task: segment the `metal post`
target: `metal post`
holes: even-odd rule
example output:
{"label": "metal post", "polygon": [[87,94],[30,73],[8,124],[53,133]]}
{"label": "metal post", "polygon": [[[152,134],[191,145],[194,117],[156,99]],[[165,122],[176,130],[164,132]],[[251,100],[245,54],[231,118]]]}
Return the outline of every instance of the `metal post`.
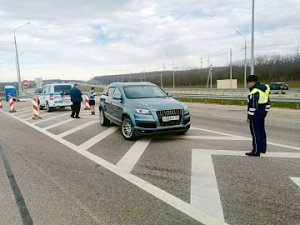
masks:
{"label": "metal post", "polygon": [[174,61],[172,57],[172,61],[173,75],[173,89],[175,89],[175,82],[174,69]]}
{"label": "metal post", "polygon": [[16,55],[16,67],[17,73],[18,85],[19,95],[21,94],[22,90],[21,77],[20,72],[19,61],[18,52],[16,39],[15,32],[14,30],[14,40]]}
{"label": "metal post", "polygon": [[247,57],[246,50],[247,48],[246,43],[246,39],[245,42],[245,52],[244,67],[244,89],[246,89],[247,85],[246,79],[247,75]]}
{"label": "metal post", "polygon": [[230,80],[232,80],[232,50],[230,47]]}
{"label": "metal post", "polygon": [[251,45],[251,75],[254,75],[254,0],[252,0],[252,30]]}
{"label": "metal post", "polygon": [[213,68],[212,70],[212,65],[210,65],[210,78],[211,88],[212,90],[212,79],[213,73],[212,75]]}

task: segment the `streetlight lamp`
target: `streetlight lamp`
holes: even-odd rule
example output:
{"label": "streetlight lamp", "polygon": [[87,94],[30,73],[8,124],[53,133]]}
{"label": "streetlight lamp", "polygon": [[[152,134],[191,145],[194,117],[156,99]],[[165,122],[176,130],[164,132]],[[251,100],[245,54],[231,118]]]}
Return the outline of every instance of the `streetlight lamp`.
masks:
{"label": "streetlight lamp", "polygon": [[19,96],[22,89],[21,78],[20,69],[19,62],[18,51],[17,47],[16,34],[15,32],[19,29],[26,26],[30,24],[28,21],[27,23],[14,29],[13,31],[14,35],[14,41],[16,53],[16,66],[17,72],[18,84]]}
{"label": "streetlight lamp", "polygon": [[244,40],[245,45],[244,46],[245,51],[244,66],[244,87],[246,90],[246,85],[247,69],[247,60],[246,56],[247,58],[246,51],[247,47],[246,43],[246,39],[244,35],[243,35],[238,31],[236,31],[237,34],[241,36]]}
{"label": "streetlight lamp", "polygon": [[172,69],[173,83],[173,89],[175,89],[175,82],[174,69],[174,61],[173,57],[172,57],[168,54],[166,54],[167,56],[171,58],[172,62]]}

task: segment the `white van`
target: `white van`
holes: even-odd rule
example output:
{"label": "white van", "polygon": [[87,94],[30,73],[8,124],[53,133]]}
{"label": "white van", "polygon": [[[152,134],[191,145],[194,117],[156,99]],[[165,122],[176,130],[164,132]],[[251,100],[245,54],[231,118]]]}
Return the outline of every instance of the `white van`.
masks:
{"label": "white van", "polygon": [[54,109],[58,107],[60,108],[64,108],[72,105],[70,94],[70,90],[72,89],[73,85],[74,84],[68,83],[52,83],[54,84],[50,84],[44,85],[42,93],[38,96],[38,100],[39,108],[41,109],[45,108],[49,112],[53,111]]}

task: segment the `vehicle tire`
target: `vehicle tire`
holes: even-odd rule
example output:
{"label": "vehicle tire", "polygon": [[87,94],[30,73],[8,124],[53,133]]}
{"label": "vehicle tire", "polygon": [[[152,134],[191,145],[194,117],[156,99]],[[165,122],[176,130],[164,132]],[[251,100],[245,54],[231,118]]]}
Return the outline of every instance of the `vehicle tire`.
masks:
{"label": "vehicle tire", "polygon": [[106,126],[110,125],[110,121],[105,117],[104,110],[101,108],[100,107],[99,113],[99,117],[100,123],[102,126]]}
{"label": "vehicle tire", "polygon": [[53,107],[49,107],[49,105],[47,101],[46,104],[46,108],[47,112],[52,112],[53,111]]}
{"label": "vehicle tire", "polygon": [[132,123],[131,119],[127,116],[123,117],[121,125],[121,129],[123,137],[127,140],[136,140],[137,137],[134,129]]}
{"label": "vehicle tire", "polygon": [[40,101],[38,99],[38,105],[40,110],[43,110],[44,108],[41,104],[40,106]]}

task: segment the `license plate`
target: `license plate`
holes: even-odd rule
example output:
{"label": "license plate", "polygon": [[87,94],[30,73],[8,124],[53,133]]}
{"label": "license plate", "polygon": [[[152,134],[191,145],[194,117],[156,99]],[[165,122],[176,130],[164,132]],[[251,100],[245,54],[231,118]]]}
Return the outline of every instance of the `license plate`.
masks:
{"label": "license plate", "polygon": [[162,117],[162,121],[165,122],[174,121],[179,120],[179,115],[175,116],[168,116]]}

